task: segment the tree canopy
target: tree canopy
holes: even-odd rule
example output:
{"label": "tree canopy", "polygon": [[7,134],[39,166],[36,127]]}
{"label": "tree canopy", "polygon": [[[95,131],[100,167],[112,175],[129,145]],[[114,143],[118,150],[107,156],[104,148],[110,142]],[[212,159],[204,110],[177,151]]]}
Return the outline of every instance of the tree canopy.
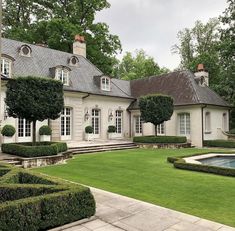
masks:
{"label": "tree canopy", "polygon": [[18,118],[22,118],[34,123],[33,124],[33,142],[37,141],[36,140],[36,121],[42,121],[48,119],[55,119],[59,118],[61,112],[64,106],[63,89],[63,85],[60,81],[44,78],[30,76],[26,77],[19,77],[15,79],[9,79],[7,85],[6,97],[5,102],[7,106],[7,112],[10,117]]}
{"label": "tree canopy", "polygon": [[169,96],[157,94],[151,94],[139,98],[139,105],[141,114],[141,118],[146,122],[149,122],[155,125],[155,135],[157,135],[157,126],[165,121],[171,120],[170,119],[173,113],[173,98]]}
{"label": "tree canopy", "polygon": [[117,35],[110,34],[108,25],[104,23],[95,23],[94,21],[96,13],[111,6],[106,0],[60,0],[62,1],[52,0],[48,1],[42,0],[5,0],[3,6],[3,35],[8,38],[19,40],[24,42],[46,44],[51,48],[68,52],[72,52],[72,45],[75,35],[78,34],[84,35],[87,43],[87,57],[99,68],[106,74],[111,74],[113,66],[116,62],[115,55],[121,51],[121,43]]}
{"label": "tree canopy", "polygon": [[114,71],[114,75],[117,76],[122,79],[129,80],[137,79],[147,77],[154,75],[158,75],[169,72],[170,71],[166,68],[160,68],[158,64],[155,62],[154,58],[148,55],[147,55],[145,51],[141,49],[142,50],[136,50],[134,55],[130,52],[126,52],[121,61],[117,64],[115,69]]}

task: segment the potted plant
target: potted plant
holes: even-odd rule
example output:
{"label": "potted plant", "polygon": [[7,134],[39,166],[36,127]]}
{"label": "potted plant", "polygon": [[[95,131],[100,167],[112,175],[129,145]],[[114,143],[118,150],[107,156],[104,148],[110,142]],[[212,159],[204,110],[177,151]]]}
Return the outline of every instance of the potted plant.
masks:
{"label": "potted plant", "polygon": [[116,131],[116,127],[112,125],[108,126],[108,132],[107,130],[108,134],[108,139],[113,139],[114,138],[113,135]]}
{"label": "potted plant", "polygon": [[14,142],[13,137],[16,131],[14,127],[11,125],[6,125],[2,128],[1,133],[3,136],[3,143],[12,143]]}
{"label": "potted plant", "polygon": [[39,130],[40,140],[41,142],[50,141],[51,141],[51,137],[52,131],[50,127],[46,125],[42,126],[41,126]]}
{"label": "potted plant", "polygon": [[91,126],[86,126],[85,129],[85,140],[89,141],[92,140],[93,131],[93,127]]}

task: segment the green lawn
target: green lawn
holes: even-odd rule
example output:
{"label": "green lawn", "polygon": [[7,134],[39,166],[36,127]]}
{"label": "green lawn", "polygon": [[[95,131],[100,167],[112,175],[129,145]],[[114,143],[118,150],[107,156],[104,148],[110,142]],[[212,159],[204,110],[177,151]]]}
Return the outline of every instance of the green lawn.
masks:
{"label": "green lawn", "polygon": [[188,155],[202,152],[202,150],[194,149],[166,150],[156,150],[136,149],[125,151],[117,151],[95,154],[80,155],[71,160],[65,165],[60,165],[34,169],[35,171],[96,187],[152,203],[215,221],[235,227],[235,178],[176,169],[169,163],[165,160],[169,156],[173,156]]}

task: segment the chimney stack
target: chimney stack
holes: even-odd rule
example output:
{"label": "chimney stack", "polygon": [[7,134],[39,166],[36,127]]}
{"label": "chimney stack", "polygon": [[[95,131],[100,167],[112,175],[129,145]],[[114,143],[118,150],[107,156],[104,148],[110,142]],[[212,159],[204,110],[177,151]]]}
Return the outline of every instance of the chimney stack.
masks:
{"label": "chimney stack", "polygon": [[86,45],[84,36],[79,35],[75,35],[75,40],[73,44],[73,54],[78,55],[80,55],[86,58]]}
{"label": "chimney stack", "polygon": [[209,75],[205,68],[204,69],[204,65],[202,64],[198,64],[197,68],[197,72],[194,73],[195,77],[195,79],[198,83],[199,85],[204,86],[209,86]]}

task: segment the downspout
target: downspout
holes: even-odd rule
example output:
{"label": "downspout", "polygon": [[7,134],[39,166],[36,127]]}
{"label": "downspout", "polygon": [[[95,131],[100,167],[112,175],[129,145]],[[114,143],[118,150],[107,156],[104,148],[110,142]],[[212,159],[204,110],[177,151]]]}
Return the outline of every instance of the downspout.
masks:
{"label": "downspout", "polygon": [[84,99],[90,96],[90,94],[89,92],[86,96],[82,97],[82,99]]}
{"label": "downspout", "polygon": [[203,105],[201,108],[201,114],[202,128],[202,148],[204,145],[203,146],[204,141],[204,108],[208,107],[206,106],[208,105]]}

